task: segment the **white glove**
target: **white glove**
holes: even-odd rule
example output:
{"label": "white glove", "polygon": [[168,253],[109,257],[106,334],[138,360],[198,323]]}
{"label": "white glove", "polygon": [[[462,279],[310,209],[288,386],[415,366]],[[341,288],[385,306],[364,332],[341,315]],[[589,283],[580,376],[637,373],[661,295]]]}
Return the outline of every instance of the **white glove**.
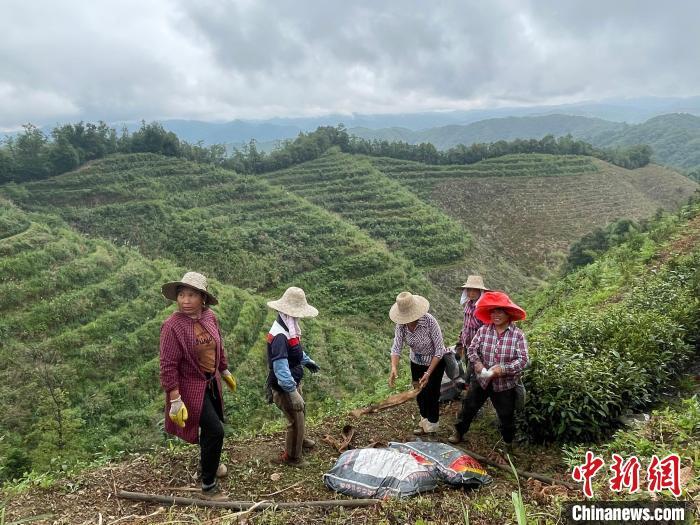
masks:
{"label": "white glove", "polygon": [[484,379],[488,379],[492,377],[493,375],[493,371],[490,369],[483,368],[480,374],[480,377]]}

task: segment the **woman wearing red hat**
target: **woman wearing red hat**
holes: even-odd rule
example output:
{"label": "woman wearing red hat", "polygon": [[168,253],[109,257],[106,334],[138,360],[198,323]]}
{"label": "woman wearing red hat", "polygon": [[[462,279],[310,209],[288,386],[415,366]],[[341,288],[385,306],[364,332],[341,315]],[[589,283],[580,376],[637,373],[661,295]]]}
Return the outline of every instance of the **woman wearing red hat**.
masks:
{"label": "woman wearing red hat", "polygon": [[476,374],[476,380],[472,384],[468,394],[464,400],[455,425],[455,430],[448,440],[452,443],[461,442],[474,417],[486,400],[490,398],[499,418],[499,429],[507,449],[510,449],[515,432],[514,414],[517,398],[516,387],[520,376],[528,361],[527,343],[523,331],[514,325],[513,321],[525,319],[527,313],[502,292],[485,292],[478,302],[474,316],[485,324],[477,331],[467,351],[467,356]]}

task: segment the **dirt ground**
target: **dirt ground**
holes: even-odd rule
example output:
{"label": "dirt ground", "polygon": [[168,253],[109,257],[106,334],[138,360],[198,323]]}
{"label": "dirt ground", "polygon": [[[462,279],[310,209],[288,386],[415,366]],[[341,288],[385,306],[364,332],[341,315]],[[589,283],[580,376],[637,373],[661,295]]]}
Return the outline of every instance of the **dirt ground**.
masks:
{"label": "dirt ground", "polygon": [[[153,503],[142,503],[116,498],[115,491],[120,490],[197,498],[198,485],[198,447],[192,446],[166,450],[150,456],[135,456],[123,462],[84,472],[76,479],[65,479],[46,489],[32,488],[10,498],[6,506],[5,525],[14,522],[47,524],[240,523],[298,524],[303,523],[465,523],[465,512],[469,513],[469,524],[515,522],[510,492],[518,489],[514,477],[497,469],[486,467],[495,482],[478,490],[468,491],[442,487],[429,494],[404,500],[384,502],[376,507],[355,509],[320,509],[268,510],[243,514],[229,510],[188,507],[163,507]],[[307,435],[316,440],[318,446],[306,456],[310,466],[304,469],[276,466],[269,463],[270,458],[279,454],[283,445],[283,432],[241,440],[226,439],[223,460],[229,467],[229,475],[221,481],[231,500],[290,502],[346,498],[328,490],[323,484],[322,476],[336,461],[339,453],[322,439],[327,434],[339,439],[344,424],[352,424],[356,431],[352,444],[356,449],[378,442],[415,440],[412,430],[418,418],[416,403],[411,401],[403,405],[357,418],[337,418],[308,429]],[[557,502],[563,499],[577,499],[577,492],[560,487],[547,487],[533,480],[521,480],[529,513],[542,522],[557,523]],[[541,472],[562,480],[572,480],[561,460],[561,450],[521,444],[514,453],[517,469]],[[488,409],[473,425],[464,446],[487,457],[499,440],[492,409]],[[444,406],[437,440],[447,441],[458,406],[455,402]]]}

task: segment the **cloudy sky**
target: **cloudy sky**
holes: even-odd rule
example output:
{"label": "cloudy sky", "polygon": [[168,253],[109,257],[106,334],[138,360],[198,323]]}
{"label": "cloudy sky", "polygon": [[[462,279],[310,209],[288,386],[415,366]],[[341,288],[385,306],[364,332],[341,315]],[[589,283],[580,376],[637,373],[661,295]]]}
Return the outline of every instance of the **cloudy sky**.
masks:
{"label": "cloudy sky", "polygon": [[613,97],[700,95],[700,5],[699,1],[577,0],[404,1],[196,0],[100,0],[92,2],[73,0],[1,0],[0,9],[0,129],[10,129],[26,122],[50,125],[60,121],[183,118],[222,120],[284,116],[313,116],[331,113],[386,113],[564,103]]}

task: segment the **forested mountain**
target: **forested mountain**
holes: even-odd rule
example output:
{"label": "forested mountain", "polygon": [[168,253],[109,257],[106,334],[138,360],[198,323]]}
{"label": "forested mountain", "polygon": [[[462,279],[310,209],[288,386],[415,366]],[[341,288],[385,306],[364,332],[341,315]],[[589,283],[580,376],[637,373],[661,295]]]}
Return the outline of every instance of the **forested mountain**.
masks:
{"label": "forested mountain", "polygon": [[673,113],[654,117],[643,123],[631,125],[594,118],[559,114],[554,115],[500,118],[481,121],[464,126],[455,125],[415,131],[404,128],[373,129],[365,128],[350,128],[349,133],[368,140],[404,141],[410,144],[430,143],[441,149],[448,149],[460,144],[486,143],[506,140],[535,138],[540,139],[547,135],[562,136],[570,134],[574,138],[581,139],[598,147],[610,148],[643,144],[652,147],[654,162],[690,172],[700,171],[700,116],[681,113]]}
{"label": "forested mountain", "polygon": [[348,133],[370,140],[404,141],[413,144],[428,142],[440,149],[448,149],[459,144],[489,143],[501,140],[527,139],[534,138],[539,139],[547,135],[562,136],[569,134],[577,138],[584,138],[625,128],[625,124],[587,117],[559,114],[541,116],[509,117],[483,120],[466,125],[453,125],[416,131],[403,128],[371,129],[367,128],[350,128]]}

